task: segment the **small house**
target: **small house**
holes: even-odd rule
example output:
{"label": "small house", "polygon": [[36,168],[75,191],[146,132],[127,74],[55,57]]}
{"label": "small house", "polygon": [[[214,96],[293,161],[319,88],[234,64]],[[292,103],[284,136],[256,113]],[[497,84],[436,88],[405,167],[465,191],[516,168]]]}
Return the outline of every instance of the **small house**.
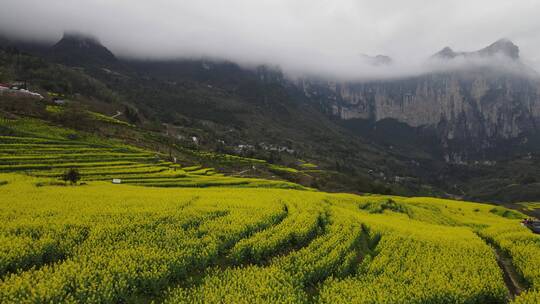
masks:
{"label": "small house", "polygon": [[19,90],[23,89],[25,90],[27,89],[27,85],[26,81],[15,81],[17,82],[12,82],[9,87],[14,90]]}
{"label": "small house", "polygon": [[122,180],[117,178],[113,178],[115,179],[112,179],[112,183],[115,184],[121,184],[122,182]]}

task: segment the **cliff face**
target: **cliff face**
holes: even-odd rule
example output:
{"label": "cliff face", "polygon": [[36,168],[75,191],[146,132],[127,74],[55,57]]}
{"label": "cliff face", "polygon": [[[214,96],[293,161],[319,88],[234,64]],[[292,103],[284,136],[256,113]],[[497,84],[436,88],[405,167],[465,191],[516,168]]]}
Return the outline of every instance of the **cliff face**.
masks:
{"label": "cliff face", "polygon": [[[438,72],[404,79],[358,83],[341,83],[301,81],[299,85],[306,95],[319,100],[331,114],[345,120],[356,119],[363,119],[375,122],[390,118],[416,128],[427,128],[434,129],[438,135],[441,144],[447,151],[445,158],[449,161],[463,161],[471,151],[478,152],[484,149],[493,148],[501,141],[519,139],[526,142],[529,134],[538,134],[540,123],[540,81],[528,73],[522,74],[493,67],[486,66],[472,68],[458,69],[448,72]],[[526,68],[519,61],[517,48],[507,40],[501,40],[479,51],[470,53],[457,53],[447,48],[433,56],[443,60],[454,60],[458,57],[466,57],[507,56],[517,68]]]}
{"label": "cliff face", "polygon": [[337,100],[331,103],[333,114],[343,119],[362,118],[377,121],[387,118],[392,118],[405,123],[413,127],[446,125],[445,136],[449,139],[456,137],[492,137],[511,138],[519,136],[523,131],[534,129],[536,119],[540,118],[540,93],[538,84],[532,80],[510,76],[491,78],[480,75],[475,76],[454,74],[437,74],[401,81],[358,84],[338,84],[333,91]]}

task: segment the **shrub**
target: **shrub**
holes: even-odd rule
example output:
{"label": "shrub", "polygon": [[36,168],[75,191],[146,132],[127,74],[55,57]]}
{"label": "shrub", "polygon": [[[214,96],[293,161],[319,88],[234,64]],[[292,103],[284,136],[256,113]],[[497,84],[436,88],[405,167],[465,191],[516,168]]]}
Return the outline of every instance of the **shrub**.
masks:
{"label": "shrub", "polygon": [[63,180],[66,182],[68,182],[69,181],[72,185],[77,183],[81,178],[81,176],[78,170],[73,168],[72,168],[68,170],[63,174],[62,179]]}
{"label": "shrub", "polygon": [[505,218],[514,219],[522,219],[523,217],[523,215],[518,212],[501,207],[495,207],[490,210],[491,213],[498,215]]}

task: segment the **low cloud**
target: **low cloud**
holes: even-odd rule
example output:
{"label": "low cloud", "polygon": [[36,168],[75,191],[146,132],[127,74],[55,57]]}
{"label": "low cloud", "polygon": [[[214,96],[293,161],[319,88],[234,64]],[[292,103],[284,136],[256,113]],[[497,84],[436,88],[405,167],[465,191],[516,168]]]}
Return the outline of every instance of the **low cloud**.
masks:
{"label": "low cloud", "polygon": [[[521,47],[523,61],[540,68],[540,40],[536,37],[540,30],[540,19],[536,17],[540,9],[540,1],[477,0],[433,1],[413,0],[409,1],[327,0],[206,0],[188,1],[158,0],[154,1],[128,0],[3,0],[0,12],[0,32],[6,35],[51,42],[59,39],[64,31],[77,31],[94,35],[118,56],[133,58],[166,59],[204,57],[221,58],[247,65],[263,64],[278,65],[291,76],[306,74],[344,79],[367,79],[409,76],[444,67],[448,68],[469,63],[459,61],[435,63],[426,59],[448,44],[457,50],[474,50],[479,49],[502,37],[509,38]],[[385,54],[393,58],[393,65],[373,65],[361,55]]]}

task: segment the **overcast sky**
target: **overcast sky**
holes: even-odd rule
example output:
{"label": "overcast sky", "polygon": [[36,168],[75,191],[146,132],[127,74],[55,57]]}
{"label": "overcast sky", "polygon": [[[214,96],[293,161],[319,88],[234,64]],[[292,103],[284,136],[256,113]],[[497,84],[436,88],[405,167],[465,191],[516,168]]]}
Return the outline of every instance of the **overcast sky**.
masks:
{"label": "overcast sky", "polygon": [[503,37],[510,39],[520,47],[522,57],[538,69],[540,65],[540,0],[443,0],[394,0],[190,0],[1,0],[0,19],[0,31],[27,38],[38,38],[51,41],[60,38],[64,31],[78,31],[95,35],[117,55],[160,58],[209,56],[223,58],[243,63],[260,63],[275,64],[290,72],[308,71],[314,73],[323,73],[364,76],[378,72],[358,62],[361,54],[384,54],[392,57],[401,70],[414,71],[422,60],[446,46],[450,46],[455,50],[469,51],[479,49]]}

